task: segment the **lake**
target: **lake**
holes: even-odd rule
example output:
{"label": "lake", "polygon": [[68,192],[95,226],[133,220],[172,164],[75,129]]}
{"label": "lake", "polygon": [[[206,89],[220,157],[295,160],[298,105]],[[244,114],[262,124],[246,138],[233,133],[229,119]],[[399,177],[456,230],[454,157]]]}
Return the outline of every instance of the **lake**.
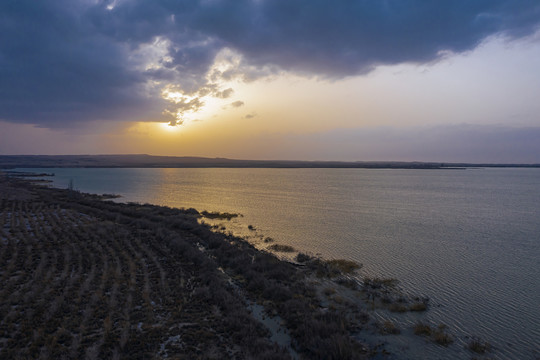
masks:
{"label": "lake", "polygon": [[[204,210],[242,213],[244,217],[224,225],[239,235],[249,235],[255,244],[263,246],[262,237],[273,237],[277,243],[290,245],[299,250],[329,258],[346,258],[365,264],[359,274],[398,278],[404,290],[430,298],[430,309],[426,314],[405,315],[398,320],[410,326],[419,319],[448,325],[459,345],[465,345],[468,336],[477,336],[488,341],[496,349],[489,356],[496,359],[538,359],[540,353],[540,169],[508,168],[427,170],[365,169],[78,169],[19,169],[26,171],[55,173],[53,186],[64,188],[73,180],[74,188],[85,192],[122,194],[120,201],[130,201]],[[458,345],[447,353],[449,358],[471,356]],[[247,225],[254,225],[256,232],[247,230]]]}

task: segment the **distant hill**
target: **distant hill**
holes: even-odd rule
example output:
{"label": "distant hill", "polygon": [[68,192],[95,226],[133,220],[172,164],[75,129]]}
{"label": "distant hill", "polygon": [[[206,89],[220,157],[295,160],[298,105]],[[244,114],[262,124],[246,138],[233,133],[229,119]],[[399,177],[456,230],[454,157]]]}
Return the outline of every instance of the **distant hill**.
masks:
{"label": "distant hill", "polygon": [[478,164],[456,163],[414,162],[374,162],[306,161],[268,160],[243,160],[220,158],[190,157],[156,156],[141,154],[131,155],[0,155],[0,168],[31,168],[38,167],[47,168],[70,167],[121,167],[144,168],[208,168],[213,167],[236,168],[390,168],[413,169],[430,169],[478,167],[540,167],[540,164]]}

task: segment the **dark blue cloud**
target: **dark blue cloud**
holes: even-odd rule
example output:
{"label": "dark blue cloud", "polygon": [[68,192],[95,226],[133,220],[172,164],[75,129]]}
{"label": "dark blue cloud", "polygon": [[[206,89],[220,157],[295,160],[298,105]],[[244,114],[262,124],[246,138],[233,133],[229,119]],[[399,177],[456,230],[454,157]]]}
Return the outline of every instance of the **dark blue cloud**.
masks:
{"label": "dark blue cloud", "polygon": [[[120,0],[116,4],[108,1],[72,0],[2,0],[0,4],[0,119],[51,126],[64,126],[68,123],[96,120],[158,119],[166,105],[159,95],[164,85],[171,85],[195,95],[221,92],[205,76],[219,51],[227,47],[243,56],[243,64],[255,69],[265,66],[306,74],[336,78],[368,72],[377,65],[410,62],[421,63],[437,59],[443,51],[462,52],[473,48],[491,34],[504,34],[509,37],[523,37],[537,30],[540,22],[540,3],[536,0],[447,0],[443,1],[417,0],[204,0]],[[135,54],[144,46],[157,40],[166,41],[168,57],[160,60],[159,67],[146,69]]]}
{"label": "dark blue cloud", "polygon": [[152,101],[145,95],[142,86],[146,80],[143,74],[133,69],[129,61],[129,52],[114,39],[104,35],[84,18],[84,7],[65,1],[36,2],[32,1],[7,1],[0,2],[0,31],[1,35],[0,52],[0,118],[8,120],[55,126],[63,126],[70,122],[117,118],[121,116],[133,116],[139,112],[152,107]]}
{"label": "dark blue cloud", "polygon": [[422,62],[434,60],[441,51],[461,52],[473,48],[487,36],[502,32],[510,36],[523,36],[537,29],[540,18],[540,5],[539,1],[467,0],[433,1],[419,0],[352,0],[336,1],[314,0],[272,1],[247,1],[229,0],[209,2],[198,9],[189,20],[193,27],[222,40],[229,46],[239,51],[255,64],[276,64],[285,69],[334,76],[345,76],[369,71],[378,64],[394,64],[404,62]]}

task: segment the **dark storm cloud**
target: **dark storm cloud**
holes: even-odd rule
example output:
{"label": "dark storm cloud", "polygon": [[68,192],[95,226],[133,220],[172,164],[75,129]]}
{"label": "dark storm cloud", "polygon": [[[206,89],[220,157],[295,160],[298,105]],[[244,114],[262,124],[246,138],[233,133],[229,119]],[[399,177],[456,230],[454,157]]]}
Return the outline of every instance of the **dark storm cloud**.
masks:
{"label": "dark storm cloud", "polygon": [[[121,0],[116,3],[99,0],[56,0],[44,1],[22,0],[2,0],[0,4],[0,119],[51,126],[66,126],[72,122],[96,120],[158,119],[167,105],[160,96],[164,86],[172,86],[192,95],[210,94],[225,97],[227,91],[215,87],[220,77],[227,78],[243,72],[248,80],[277,69],[334,78],[364,73],[381,64],[433,61],[444,51],[462,52],[471,49],[489,35],[503,33],[510,38],[526,36],[537,29],[540,19],[540,3],[536,0],[448,0],[444,1],[412,0],[344,0],[340,1],[316,0],[182,0]],[[211,84],[206,76],[217,54],[226,47],[242,56],[241,69],[229,69],[215,75]],[[150,68],[143,47],[161,40],[167,57],[160,56]]]}
{"label": "dark storm cloud", "polygon": [[7,1],[0,1],[0,118],[8,120],[50,125],[66,124],[72,121],[81,121],[116,118],[120,116],[128,116],[152,107],[141,85],[145,82],[144,75],[131,69],[135,64],[130,63],[127,49],[114,40],[97,31],[84,17],[83,7],[69,1]]}
{"label": "dark storm cloud", "polygon": [[189,21],[193,27],[222,40],[227,45],[241,52],[249,62],[256,64],[274,64],[288,70],[309,72],[338,77],[366,72],[379,64],[394,64],[404,62],[421,62],[434,60],[441,51],[461,52],[473,48],[487,36],[503,31],[507,36],[523,36],[537,29],[540,18],[540,3],[535,0],[478,0],[474,1],[464,0],[431,1],[421,0],[354,0],[334,1],[318,0],[268,1],[227,0],[205,2]]}

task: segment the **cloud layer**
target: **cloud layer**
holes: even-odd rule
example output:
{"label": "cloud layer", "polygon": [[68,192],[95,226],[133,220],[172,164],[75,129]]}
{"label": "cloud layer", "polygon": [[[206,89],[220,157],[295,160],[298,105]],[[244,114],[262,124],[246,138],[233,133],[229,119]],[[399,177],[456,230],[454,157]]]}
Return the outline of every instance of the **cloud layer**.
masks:
{"label": "cloud layer", "polygon": [[[365,73],[382,64],[419,63],[434,61],[446,52],[463,52],[473,48],[490,35],[503,34],[510,38],[524,37],[537,30],[540,22],[540,3],[536,0],[447,0],[443,1],[413,0],[348,0],[334,1],[312,0],[185,0],[181,1],[155,0],[118,0],[114,1],[74,0],[35,1],[31,0],[3,0],[0,4],[0,119],[49,127],[61,127],[94,120],[170,120],[177,111],[194,110],[201,106],[201,96],[227,98],[233,94],[233,89],[219,87],[223,80],[236,76],[252,79],[272,71],[286,71],[329,78],[339,78]],[[189,99],[174,102],[163,99],[163,91],[168,90],[190,95]],[[220,57],[226,66],[216,67],[216,59]]]}

